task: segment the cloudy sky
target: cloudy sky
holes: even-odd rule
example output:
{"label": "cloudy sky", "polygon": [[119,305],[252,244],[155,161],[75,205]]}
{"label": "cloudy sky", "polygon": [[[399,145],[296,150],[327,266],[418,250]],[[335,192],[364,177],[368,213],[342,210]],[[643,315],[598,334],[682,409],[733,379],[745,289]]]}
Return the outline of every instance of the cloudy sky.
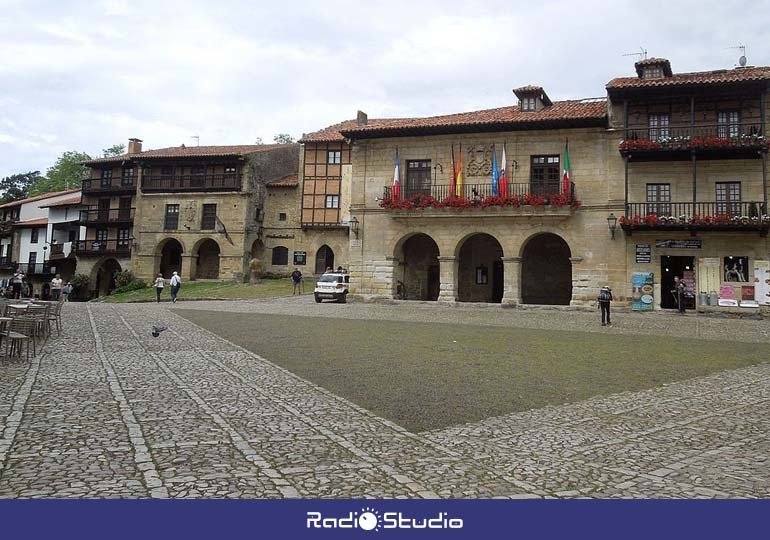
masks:
{"label": "cloudy sky", "polygon": [[621,56],[645,46],[650,55],[670,58],[674,72],[734,67],[740,52],[727,48],[744,42],[750,65],[770,65],[770,7],[765,2],[583,1],[365,1],[187,1],[177,2],[134,0],[70,1],[0,0],[0,177],[21,171],[46,169],[63,150],[78,150],[97,156],[102,149],[134,137],[143,138],[146,149],[195,143],[191,136],[199,135],[201,144],[251,144],[259,137],[268,143],[276,133],[286,132],[296,137],[354,116],[358,108],[374,117],[424,116],[510,105],[515,102],[511,88],[532,83],[543,85],[553,100],[603,96],[605,83],[615,76],[632,75],[634,57]]}

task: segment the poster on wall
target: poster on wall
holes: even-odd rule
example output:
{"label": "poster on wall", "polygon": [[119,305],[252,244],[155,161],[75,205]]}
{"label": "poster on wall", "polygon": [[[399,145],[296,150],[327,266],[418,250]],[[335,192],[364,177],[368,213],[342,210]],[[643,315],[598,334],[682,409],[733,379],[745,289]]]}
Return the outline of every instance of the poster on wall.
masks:
{"label": "poster on wall", "polygon": [[654,297],[654,274],[647,272],[636,272],[632,274],[632,311],[644,311],[653,309]]}
{"label": "poster on wall", "polygon": [[306,265],[306,261],[307,255],[305,251],[294,251],[293,255],[293,259],[294,265]]}
{"label": "poster on wall", "polygon": [[754,300],[761,305],[770,305],[770,261],[754,261]]}
{"label": "poster on wall", "polygon": [[721,275],[721,262],[719,258],[700,258],[698,261],[698,291],[716,295],[722,282]]}
{"label": "poster on wall", "polygon": [[724,257],[724,282],[749,282],[749,272],[748,257],[742,256],[730,256],[728,257]]}

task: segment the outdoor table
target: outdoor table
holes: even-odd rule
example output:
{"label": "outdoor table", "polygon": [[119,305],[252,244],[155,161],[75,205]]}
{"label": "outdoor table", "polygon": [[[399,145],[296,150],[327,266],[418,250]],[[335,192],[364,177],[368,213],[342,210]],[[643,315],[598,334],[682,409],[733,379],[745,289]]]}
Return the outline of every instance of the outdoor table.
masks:
{"label": "outdoor table", "polygon": [[8,308],[9,307],[14,308],[14,309],[25,310],[28,308],[29,304],[9,304]]}

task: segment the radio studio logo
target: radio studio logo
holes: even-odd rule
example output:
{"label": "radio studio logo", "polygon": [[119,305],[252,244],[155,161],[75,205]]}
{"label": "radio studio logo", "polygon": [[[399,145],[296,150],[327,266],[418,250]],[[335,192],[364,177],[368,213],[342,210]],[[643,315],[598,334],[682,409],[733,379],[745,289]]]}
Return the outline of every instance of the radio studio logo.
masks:
{"label": "radio studio logo", "polygon": [[440,512],[436,514],[416,517],[399,512],[383,512],[371,507],[365,507],[360,511],[353,511],[341,516],[333,516],[325,515],[320,512],[308,511],[306,517],[306,529],[355,529],[378,532],[382,530],[393,529],[462,529],[464,524],[461,518],[451,517],[445,512]]}

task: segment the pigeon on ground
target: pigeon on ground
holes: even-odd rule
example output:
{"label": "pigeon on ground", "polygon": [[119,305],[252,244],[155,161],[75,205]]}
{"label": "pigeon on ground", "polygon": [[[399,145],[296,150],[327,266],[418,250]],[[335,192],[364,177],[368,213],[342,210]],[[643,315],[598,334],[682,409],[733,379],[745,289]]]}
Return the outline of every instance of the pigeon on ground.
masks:
{"label": "pigeon on ground", "polygon": [[162,323],[157,323],[152,326],[152,336],[156,338],[159,337],[160,333],[168,329],[168,326]]}

